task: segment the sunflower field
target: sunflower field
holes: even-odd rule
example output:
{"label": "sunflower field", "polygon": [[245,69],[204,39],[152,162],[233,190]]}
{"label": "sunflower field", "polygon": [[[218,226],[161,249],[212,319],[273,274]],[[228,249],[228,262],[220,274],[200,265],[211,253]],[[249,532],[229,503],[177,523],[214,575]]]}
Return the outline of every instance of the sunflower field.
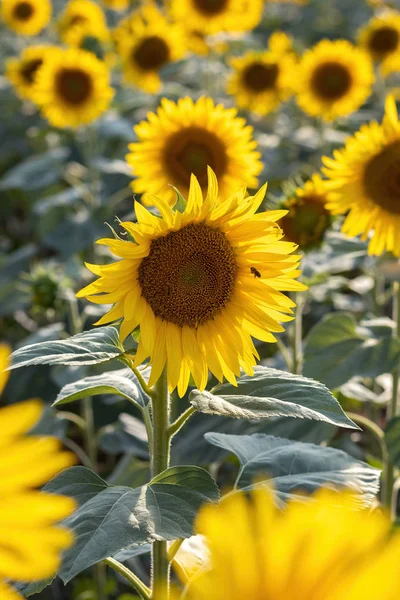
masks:
{"label": "sunflower field", "polygon": [[0,0],[0,505],[0,600],[396,600],[400,599],[400,0]]}

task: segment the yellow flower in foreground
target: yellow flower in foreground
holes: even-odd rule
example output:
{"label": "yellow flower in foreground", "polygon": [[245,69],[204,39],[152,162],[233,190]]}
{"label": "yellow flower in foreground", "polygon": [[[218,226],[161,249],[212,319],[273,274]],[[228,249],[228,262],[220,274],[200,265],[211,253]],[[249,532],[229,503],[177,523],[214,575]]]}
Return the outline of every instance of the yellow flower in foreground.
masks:
{"label": "yellow flower in foreground", "polygon": [[103,42],[109,41],[110,37],[105,16],[101,8],[94,2],[90,0],[70,0],[64,9],[58,22],[58,29],[61,40],[68,45],[79,46],[84,42],[85,38],[93,37]]}
{"label": "yellow flower in foreground", "polygon": [[139,203],[135,203],[137,223],[124,222],[120,224],[133,238],[135,242],[105,239],[98,241],[123,260],[106,266],[87,265],[100,278],[77,294],[99,304],[114,304],[113,308],[97,323],[101,324],[121,319],[120,338],[125,338],[140,325],[140,337],[135,362],[138,367],[148,356],[152,365],[150,386],[157,382],[167,362],[169,389],[177,387],[181,397],[185,392],[192,372],[197,387],[203,391],[207,383],[208,367],[220,382],[224,377],[234,384],[241,368],[250,375],[258,357],[251,336],[267,342],[276,341],[272,333],[284,330],[278,321],[287,321],[294,305],[281,291],[306,289],[297,281],[299,257],[290,254],[297,246],[281,241],[282,233],[276,222],[286,211],[256,212],[264,198],[266,185],[254,196],[247,197],[243,188],[228,199],[219,199],[217,179],[210,168],[208,193],[205,200],[197,178],[192,176],[185,212],[174,211],[163,198],[152,197],[152,201],[161,213],[162,219],[148,211]]}
{"label": "yellow flower in foreground", "polygon": [[17,33],[21,35],[31,36],[36,35],[47,26],[51,18],[52,9],[50,0],[2,0],[0,6],[0,16],[5,23],[9,27]]}
{"label": "yellow flower in foreground", "polygon": [[392,96],[387,98],[385,116],[381,125],[375,122],[365,125],[352,137],[347,142],[344,148],[335,152],[334,159],[325,156],[323,160],[325,167],[323,171],[330,181],[326,183],[327,189],[335,192],[326,207],[334,214],[347,214],[342,231],[350,236],[362,235],[364,240],[372,233],[369,245],[369,254],[379,255],[386,250],[391,252],[396,256],[400,256],[400,125],[395,102]]}
{"label": "yellow flower in foreground", "polygon": [[12,58],[7,61],[6,66],[6,75],[13,85],[21,98],[31,99],[32,95],[32,90],[36,81],[36,77],[39,69],[40,69],[49,53],[57,52],[57,48],[53,46],[48,46],[40,45],[26,48],[21,54],[19,58]]}
{"label": "yellow flower in foreground", "polygon": [[[31,400],[0,409],[0,596],[2,600],[23,599],[5,581],[9,580],[28,582],[43,579],[55,574],[60,564],[61,552],[73,543],[73,535],[65,529],[56,526],[57,522],[69,516],[75,508],[75,503],[71,498],[39,492],[35,488],[45,483],[55,474],[75,462],[73,455],[60,450],[60,443],[56,438],[25,435],[39,420],[43,408],[39,401]],[[4,370],[8,365],[9,348],[0,344],[0,394],[7,380]]]}
{"label": "yellow flower in foreground", "polygon": [[391,535],[391,520],[378,512],[358,509],[357,501],[351,494],[320,490],[308,501],[291,500],[282,512],[274,504],[271,492],[263,488],[253,492],[249,499],[242,492],[228,497],[217,506],[209,505],[201,509],[196,529],[206,537],[210,549],[212,569],[195,577],[184,597],[191,600],[393,600],[400,595],[400,579],[396,576],[400,551],[400,533]]}
{"label": "yellow flower in foreground", "polygon": [[343,40],[332,41],[328,40],[323,40],[315,46],[305,52],[300,62],[295,78],[297,94],[297,103],[303,111],[313,116],[320,117],[327,121],[332,121],[338,117],[348,115],[359,108],[366,100],[370,94],[374,78],[372,64],[367,54],[354,46],[350,42]]}
{"label": "yellow flower in foreground", "polygon": [[379,61],[384,59],[400,50],[400,13],[393,11],[388,11],[378,16],[372,18],[359,32],[359,43],[371,56],[375,60]]}
{"label": "yellow flower in foreground", "polygon": [[80,49],[71,48],[53,53],[48,58],[38,73],[37,80],[32,93],[33,100],[40,106],[44,115],[53,126],[60,127],[77,127],[91,122],[97,118],[108,108],[113,96],[113,90],[110,85],[110,76],[107,66],[91,53]]}
{"label": "yellow flower in foreground", "polygon": [[191,173],[195,174],[203,190],[207,190],[207,164],[213,169],[218,178],[221,196],[225,199],[243,185],[253,188],[258,185],[257,176],[261,171],[260,153],[256,151],[257,145],[252,137],[253,129],[245,124],[245,120],[237,117],[237,109],[227,109],[220,105],[215,105],[211,98],[204,97],[195,102],[189,98],[182,98],[176,103],[162,98],[161,105],[156,114],[149,113],[147,121],[142,121],[134,129],[139,141],[130,145],[127,160],[136,178],[132,183],[133,191],[139,193],[146,192],[142,200],[148,204],[148,194],[160,195],[171,204],[175,203],[176,195],[170,184],[178,188],[185,197],[188,193]]}
{"label": "yellow flower in foreground", "polygon": [[207,34],[219,33],[223,31],[233,31],[237,32],[249,30],[255,27],[261,19],[263,6],[263,2],[259,0],[171,0],[170,4],[172,16],[178,21],[182,21],[193,24],[197,30]]}

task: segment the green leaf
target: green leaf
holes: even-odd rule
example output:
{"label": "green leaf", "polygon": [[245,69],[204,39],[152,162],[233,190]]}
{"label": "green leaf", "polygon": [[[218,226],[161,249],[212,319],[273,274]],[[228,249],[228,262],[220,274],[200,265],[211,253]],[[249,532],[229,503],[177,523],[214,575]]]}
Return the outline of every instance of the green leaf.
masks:
{"label": "green leaf", "polygon": [[324,385],[311,379],[258,365],[254,371],[254,376],[244,376],[239,379],[237,387],[227,384],[217,386],[214,390],[214,395],[206,391],[202,392],[195,390],[191,392],[189,399],[192,405],[200,412],[247,419],[260,419],[280,416],[312,419],[329,423],[346,428],[359,428],[346,415],[338,402]]}
{"label": "green leaf", "polygon": [[88,365],[106,362],[121,355],[124,351],[123,347],[120,342],[117,329],[111,326],[102,327],[82,333],[64,340],[59,340],[43,342],[25,346],[15,351],[11,356],[12,362],[11,369],[13,369],[25,366],[44,364],[54,365],[59,364],[75,366],[82,365]]}
{"label": "green leaf", "polygon": [[0,181],[0,190],[19,189],[26,191],[34,191],[42,189],[55,183],[61,178],[61,171],[67,160],[70,152],[67,148],[55,147],[42,154],[30,157],[9,170],[5,174]]}
{"label": "green leaf", "polygon": [[135,404],[140,408],[145,407],[148,402],[148,398],[142,391],[139,383],[134,373],[128,368],[107,372],[100,375],[86,377],[82,379],[64,386],[61,390],[53,404],[55,406],[68,403],[85,397],[106,394],[111,394],[120,396]]}
{"label": "green leaf", "polygon": [[28,597],[39,593],[49,586],[55,578],[54,576],[47,579],[26,583],[20,583],[14,584],[15,589],[26,597]]}
{"label": "green leaf", "polygon": [[[214,481],[207,471],[195,466],[182,466],[168,469],[144,486],[134,489],[124,486],[104,487],[105,481],[99,484],[90,470],[86,469],[78,473],[72,469],[65,471],[50,482],[45,488],[55,493],[64,493],[84,502],[72,516],[65,520],[64,525],[72,530],[75,536],[75,545],[64,554],[63,564],[59,574],[65,583],[90,566],[131,546],[151,543],[157,540],[170,540],[189,537],[193,534],[193,522],[200,507],[204,502],[217,501],[219,497],[218,489]],[[100,486],[100,491],[87,500],[87,495],[95,492],[95,486]],[[77,473],[79,480],[74,489],[73,481]]]}
{"label": "green leaf", "polygon": [[386,426],[385,431],[385,440],[390,458],[392,462],[395,466],[400,467],[400,416],[396,416],[390,420]]}
{"label": "green leaf", "polygon": [[322,486],[339,489],[348,488],[362,495],[365,505],[371,504],[379,490],[380,470],[373,468],[338,449],[284,439],[264,434],[257,434],[240,436],[216,433],[205,434],[207,441],[236,455],[240,463],[238,482],[240,488],[250,489],[257,486],[261,476],[270,483],[281,499],[285,500],[301,492],[311,493]]}
{"label": "green leaf", "polygon": [[176,204],[174,206],[174,210],[183,213],[185,209],[187,204],[186,200],[175,186],[172,186],[177,196]]}
{"label": "green leaf", "polygon": [[400,342],[392,337],[393,323],[388,319],[382,319],[362,322],[359,327],[353,316],[345,313],[334,313],[328,315],[312,328],[306,340],[304,352],[304,374],[309,377],[316,377],[331,389],[335,389],[346,383],[354,376],[373,378],[381,374],[392,371],[400,359]]}
{"label": "green leaf", "polygon": [[64,470],[58,474],[43,487],[43,491],[50,493],[73,497],[80,507],[105,489],[109,487],[107,483],[93,471],[85,467],[80,466],[76,466]]}

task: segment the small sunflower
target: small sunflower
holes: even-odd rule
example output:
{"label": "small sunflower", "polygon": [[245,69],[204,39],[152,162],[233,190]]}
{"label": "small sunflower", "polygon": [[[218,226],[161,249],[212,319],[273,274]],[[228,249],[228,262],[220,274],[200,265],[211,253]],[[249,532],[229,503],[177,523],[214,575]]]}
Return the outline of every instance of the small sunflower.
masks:
{"label": "small sunflower", "polygon": [[381,62],[380,69],[383,76],[388,77],[394,74],[400,73],[400,52],[393,54],[391,54]]}
{"label": "small sunflower", "polygon": [[268,47],[270,51],[278,55],[281,54],[294,53],[293,44],[293,38],[287,34],[282,31],[276,30],[270,37],[268,41]]}
{"label": "small sunflower", "polygon": [[295,77],[296,60],[293,54],[288,52],[273,52],[269,51],[263,52],[250,51],[241,57],[232,59],[231,64],[234,71],[227,84],[227,92],[235,97],[238,107],[247,109],[259,115],[265,115],[275,110],[281,103],[289,98],[293,92],[293,86],[292,81]]}
{"label": "small sunflower", "polygon": [[360,31],[358,37],[360,46],[368,52],[375,61],[380,61],[397,52],[400,50],[400,13],[393,11],[388,11],[378,16],[373,17]]}
{"label": "small sunflower", "polygon": [[2,0],[0,7],[0,15],[2,19],[9,28],[21,35],[33,36],[36,35],[47,26],[50,21],[52,12],[52,8],[50,0]]}
{"label": "small sunflower", "polygon": [[91,37],[95,38],[102,42],[106,42],[110,40],[110,35],[104,14],[101,8],[94,2],[90,0],[70,0],[66,6],[58,21],[58,29],[61,40],[66,44],[77,47],[81,46],[85,39]]}
{"label": "small sunflower", "polygon": [[130,2],[130,0],[102,0],[104,5],[108,8],[114,10],[119,11],[123,11],[129,8]]}
{"label": "small sunflower", "polygon": [[371,93],[374,76],[372,64],[367,54],[354,46],[350,42],[343,40],[332,41],[328,40],[323,40],[315,46],[305,52],[300,62],[295,78],[297,94],[297,103],[303,111],[313,116],[320,117],[327,121],[331,121],[339,117],[348,115],[359,108],[366,100]]}
{"label": "small sunflower", "polygon": [[391,252],[396,256],[400,256],[400,126],[394,98],[389,96],[386,103],[386,110],[382,125],[374,122],[364,126],[354,136],[348,140],[344,149],[335,151],[334,159],[325,157],[323,160],[325,167],[323,171],[329,180],[326,184],[328,189],[334,193],[326,207],[334,214],[347,214],[342,231],[350,236],[362,235],[362,239],[367,239],[370,233],[369,254],[380,255],[386,250]]}
{"label": "small sunflower", "polygon": [[[175,204],[176,196],[171,184],[178,188],[184,196],[188,195],[191,172],[196,175],[203,190],[207,189],[207,165],[211,166],[218,178],[221,196],[225,199],[243,185],[253,188],[258,185],[257,176],[263,169],[256,143],[252,137],[252,128],[246,125],[244,119],[238,118],[236,109],[227,109],[221,105],[214,105],[212,98],[204,97],[195,102],[188,97],[180,99],[177,103],[164,98],[156,113],[149,113],[147,121],[142,121],[134,129],[139,141],[129,145],[130,154],[126,157],[136,179],[131,183],[135,193],[161,194],[171,204]],[[142,199],[147,202],[146,195]]]}
{"label": "small sunflower", "polygon": [[48,55],[58,51],[57,47],[51,46],[38,45],[26,48],[21,54],[19,58],[13,58],[8,60],[6,66],[6,75],[15,88],[19,96],[24,99],[31,99],[32,95],[32,90],[35,83],[37,74]]}
{"label": "small sunflower", "polygon": [[250,336],[269,342],[276,341],[272,333],[284,330],[278,321],[289,321],[293,302],[281,292],[285,290],[301,290],[305,287],[297,281],[299,257],[291,254],[297,246],[280,240],[282,233],[276,222],[286,211],[256,212],[264,199],[266,185],[254,196],[247,196],[243,188],[227,199],[220,200],[216,175],[209,168],[209,185],[205,200],[198,180],[193,174],[184,212],[174,211],[163,198],[153,197],[152,201],[161,213],[161,218],[148,211],[140,203],[135,203],[137,223],[124,222],[120,224],[132,237],[135,242],[105,239],[98,241],[123,260],[106,266],[91,265],[87,267],[100,278],[76,294],[98,304],[115,304],[97,324],[122,320],[119,337],[123,340],[140,325],[140,338],[135,360],[136,367],[149,357],[152,368],[149,385],[153,385],[159,378],[166,364],[170,391],[177,387],[180,397],[186,392],[191,372],[200,391],[206,387],[209,368],[220,382],[224,377],[235,385],[241,369],[251,375],[258,356]]}
{"label": "small sunflower", "polygon": [[185,31],[181,25],[169,21],[154,5],[150,4],[142,8],[140,12],[136,12],[122,22],[115,32],[115,36],[121,59],[125,81],[133,84],[149,93],[157,93],[161,87],[160,70],[169,63],[179,60],[185,55],[187,47]]}
{"label": "small sunflower", "polygon": [[171,13],[174,19],[188,23],[193,23],[198,31],[208,34],[219,33],[223,31],[233,31],[237,32],[251,30],[260,22],[262,16],[263,4],[263,0],[171,0],[170,5]]}
{"label": "small sunflower", "polygon": [[285,239],[298,245],[301,250],[307,251],[319,246],[322,243],[325,233],[331,225],[332,218],[325,205],[329,199],[329,195],[326,190],[323,181],[319,175],[316,174],[301,187],[295,189],[293,194],[291,194],[281,203],[280,208],[288,210],[288,214],[284,216],[280,222],[280,226],[285,234]]}
{"label": "small sunflower", "polygon": [[113,90],[109,83],[110,76],[106,65],[91,53],[80,49],[71,48],[66,50],[61,50],[51,55],[40,70],[32,94],[33,99],[41,108],[43,114],[54,127],[77,127],[91,122],[97,118],[108,108],[113,96]]}

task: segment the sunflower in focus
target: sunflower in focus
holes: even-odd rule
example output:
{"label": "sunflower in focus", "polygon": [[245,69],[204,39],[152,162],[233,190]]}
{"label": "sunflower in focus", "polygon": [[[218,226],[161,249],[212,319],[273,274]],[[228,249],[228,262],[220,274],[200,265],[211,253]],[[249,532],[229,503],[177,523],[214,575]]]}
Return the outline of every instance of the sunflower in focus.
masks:
{"label": "sunflower in focus", "polygon": [[334,214],[344,214],[348,213],[343,225],[342,231],[350,236],[362,235],[363,241],[371,235],[368,252],[373,255],[381,255],[385,250],[391,252],[396,256],[400,256],[400,125],[394,98],[390,96],[386,102],[386,110],[382,125],[374,122],[364,126],[352,137],[347,142],[344,149],[335,151],[334,159],[325,156],[323,160],[325,167],[323,171],[329,180],[326,184],[328,190],[335,192],[326,207]]}
{"label": "sunflower in focus", "polygon": [[393,11],[388,11],[374,17],[360,30],[358,38],[360,46],[366,50],[371,56],[373,60],[380,61],[397,52],[400,50],[400,13]]}
{"label": "sunflower in focus", "polygon": [[[17,582],[30,582],[50,577],[56,573],[61,561],[61,552],[73,543],[73,535],[65,529],[57,526],[58,522],[71,514],[75,508],[75,503],[71,498],[40,492],[36,488],[45,483],[54,475],[75,462],[73,455],[60,449],[60,442],[55,438],[49,437],[27,436],[26,434],[38,421],[42,412],[42,405],[36,399],[0,408],[0,450],[0,554],[2,558],[0,565],[0,596],[2,600],[22,600],[22,596],[9,586],[6,580],[13,580]],[[10,350],[5,344],[0,344],[0,394],[5,387],[9,374],[3,371],[8,367]]]}
{"label": "sunflower in focus", "polygon": [[212,34],[231,31],[236,32],[251,30],[260,22],[262,16],[263,4],[263,0],[170,0],[170,7],[171,14],[176,21],[195,24],[197,30],[207,35]]}
{"label": "sunflower in focus", "polygon": [[52,12],[52,8],[50,0],[2,0],[0,6],[0,17],[9,28],[21,35],[32,36],[36,35],[46,27],[50,21]]}
{"label": "sunflower in focus", "polygon": [[253,491],[250,497],[241,492],[231,495],[218,505],[207,505],[201,509],[197,521],[196,529],[205,536],[211,555],[211,564],[208,570],[201,571],[189,584],[184,596],[189,600],[351,600],[367,598],[371,600],[392,600],[400,594],[400,579],[392,576],[397,570],[400,550],[400,533],[393,533],[390,519],[379,512],[360,509],[356,498],[349,493],[340,493],[329,490],[320,490],[307,501],[290,500],[284,511],[276,507],[271,492],[265,488]]}
{"label": "sunflower in focus", "polygon": [[24,99],[31,99],[32,95],[32,90],[34,86],[38,72],[48,55],[58,51],[57,47],[53,46],[37,45],[39,46],[31,46],[23,50],[19,58],[12,58],[7,61],[6,66],[6,75],[16,90],[19,96]]}
{"label": "sunflower in focus", "polygon": [[91,0],[69,0],[62,13],[58,21],[58,29],[61,40],[66,44],[77,47],[81,46],[86,38],[95,38],[101,42],[106,42],[110,40],[110,35],[104,14],[101,8],[96,3]]}
{"label": "sunflower in focus", "polygon": [[243,56],[232,59],[231,64],[233,72],[227,83],[227,92],[235,97],[238,107],[247,109],[259,115],[265,115],[275,110],[281,103],[289,98],[293,92],[293,81],[295,77],[296,59],[292,53],[283,51],[275,52],[270,51],[262,52],[250,51]]}
{"label": "sunflower in focus", "polygon": [[215,173],[209,168],[209,184],[205,199],[197,178],[193,175],[184,212],[174,211],[163,198],[153,197],[152,201],[161,213],[161,219],[135,201],[137,223],[124,222],[120,224],[135,241],[104,239],[98,241],[123,260],[105,266],[87,265],[100,278],[76,294],[98,304],[114,304],[113,308],[96,324],[112,322],[121,319],[120,338],[124,339],[139,326],[140,336],[134,363],[137,367],[148,357],[152,366],[149,386],[158,380],[166,364],[170,391],[177,387],[180,397],[186,393],[191,373],[198,389],[204,390],[208,377],[208,368],[220,382],[224,377],[234,385],[241,369],[251,375],[258,356],[251,336],[267,342],[275,342],[274,332],[283,331],[279,321],[289,321],[294,303],[281,291],[306,289],[297,281],[299,257],[291,254],[297,247],[293,244],[281,241],[282,233],[276,222],[286,211],[256,212],[264,199],[266,185],[255,196],[247,196],[244,187],[227,199],[220,199]]}
{"label": "sunflower in focus", "polygon": [[187,97],[181,99],[176,103],[164,98],[156,113],[149,113],[147,121],[143,121],[133,128],[139,141],[129,145],[130,152],[127,156],[127,160],[136,178],[131,184],[135,193],[145,193],[142,199],[144,203],[149,203],[148,194],[160,195],[171,204],[175,204],[176,196],[171,184],[178,188],[185,197],[188,193],[191,173],[195,174],[203,191],[207,190],[207,166],[211,166],[218,178],[221,196],[225,199],[232,194],[243,184],[253,189],[258,183],[257,176],[263,169],[256,143],[252,137],[253,129],[245,123],[244,119],[238,118],[236,109],[227,109],[221,105],[215,105],[211,98],[203,97],[195,101]]}
{"label": "sunflower in focus", "polygon": [[149,4],[125,19],[116,30],[114,36],[116,40],[120,55],[125,81],[133,84],[149,93],[157,93],[161,87],[160,70],[168,64],[181,59],[185,55],[187,47],[185,31],[181,25],[174,23],[165,18],[155,5]]}
{"label": "sunflower in focus", "polygon": [[308,251],[317,247],[323,242],[324,235],[331,225],[332,218],[330,212],[324,207],[329,199],[329,195],[326,190],[323,181],[319,175],[316,174],[301,187],[296,188],[280,205],[280,208],[288,210],[288,213],[280,220],[280,225],[285,235],[285,239],[298,245],[301,250]]}
{"label": "sunflower in focus", "polygon": [[48,58],[38,73],[37,80],[32,92],[33,99],[41,108],[43,114],[54,127],[76,127],[92,122],[102,114],[108,108],[114,93],[110,85],[110,76],[107,66],[91,53],[80,49],[71,48],[53,53]]}

